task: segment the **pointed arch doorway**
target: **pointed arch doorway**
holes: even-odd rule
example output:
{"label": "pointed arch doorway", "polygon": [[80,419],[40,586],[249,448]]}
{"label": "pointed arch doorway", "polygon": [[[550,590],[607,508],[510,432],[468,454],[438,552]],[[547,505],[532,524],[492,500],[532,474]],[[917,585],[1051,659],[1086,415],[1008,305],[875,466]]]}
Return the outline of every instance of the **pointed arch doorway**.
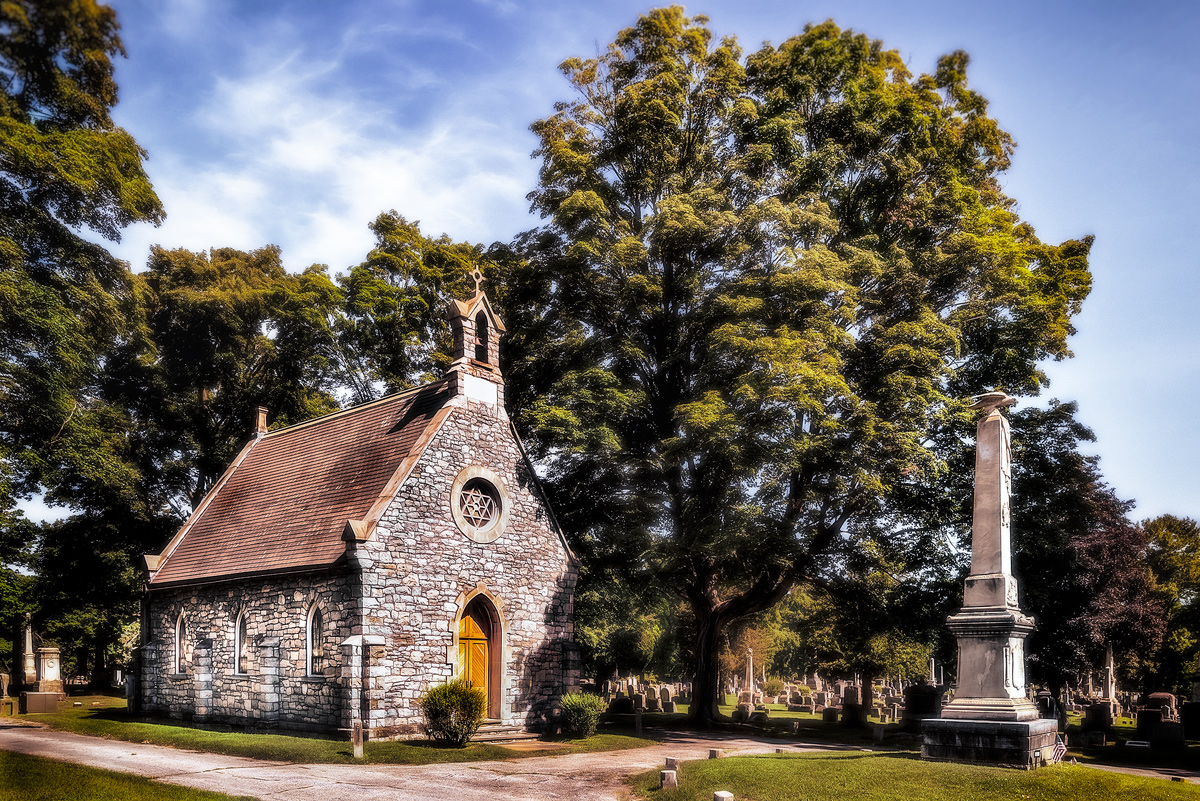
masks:
{"label": "pointed arch doorway", "polygon": [[487,698],[486,716],[491,719],[501,719],[501,656],[502,652],[500,619],[493,604],[485,595],[476,595],[464,608],[458,623],[458,656],[459,676],[484,691]]}

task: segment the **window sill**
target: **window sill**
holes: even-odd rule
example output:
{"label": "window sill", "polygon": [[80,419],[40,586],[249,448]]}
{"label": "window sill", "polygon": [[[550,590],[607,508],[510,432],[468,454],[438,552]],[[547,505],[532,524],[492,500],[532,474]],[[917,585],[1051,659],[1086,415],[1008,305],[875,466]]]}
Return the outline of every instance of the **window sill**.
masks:
{"label": "window sill", "polygon": [[178,681],[184,680],[189,678],[189,674],[182,672],[175,672],[167,675],[167,678],[171,680]]}
{"label": "window sill", "polygon": [[327,682],[327,677],[323,675],[310,675],[308,676],[304,676],[300,679],[302,683],[322,684]]}

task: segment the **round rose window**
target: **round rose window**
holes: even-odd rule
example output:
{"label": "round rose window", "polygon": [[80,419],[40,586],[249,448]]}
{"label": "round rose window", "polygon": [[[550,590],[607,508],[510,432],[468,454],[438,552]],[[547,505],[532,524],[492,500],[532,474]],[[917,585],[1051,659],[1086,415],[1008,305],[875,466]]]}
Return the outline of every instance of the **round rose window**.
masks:
{"label": "round rose window", "polygon": [[459,511],[466,522],[471,526],[478,529],[486,529],[492,526],[500,516],[500,500],[494,486],[484,479],[473,478],[465,483],[459,495]]}
{"label": "round rose window", "polygon": [[504,481],[501,476],[491,469],[476,464],[462,469],[453,483],[449,500],[454,521],[461,533],[471,540],[480,543],[490,543],[499,537],[506,528],[509,512]]}

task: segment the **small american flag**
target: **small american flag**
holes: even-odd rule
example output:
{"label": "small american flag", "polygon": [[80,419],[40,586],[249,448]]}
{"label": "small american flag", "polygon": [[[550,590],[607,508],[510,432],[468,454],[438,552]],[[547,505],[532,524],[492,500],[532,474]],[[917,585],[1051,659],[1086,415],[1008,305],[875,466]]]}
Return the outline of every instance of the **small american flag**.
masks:
{"label": "small american flag", "polygon": [[1068,752],[1061,735],[1057,735],[1053,750],[1052,762],[1057,763],[1061,762]]}

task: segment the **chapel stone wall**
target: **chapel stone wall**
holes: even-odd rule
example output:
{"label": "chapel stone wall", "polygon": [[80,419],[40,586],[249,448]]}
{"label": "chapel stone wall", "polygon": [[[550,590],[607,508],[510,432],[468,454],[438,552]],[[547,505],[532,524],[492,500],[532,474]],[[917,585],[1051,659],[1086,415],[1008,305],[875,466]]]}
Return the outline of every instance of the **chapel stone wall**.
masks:
{"label": "chapel stone wall", "polygon": [[[498,603],[504,627],[502,719],[507,723],[534,724],[549,714],[562,693],[579,682],[573,642],[573,591],[578,572],[562,543],[500,407],[472,401],[455,410],[430,443],[369,540],[359,543],[356,559],[365,566],[363,585],[364,633],[382,635],[383,644],[371,662],[371,673],[378,677],[368,694],[367,725],[373,736],[410,736],[421,731],[422,718],[417,699],[430,687],[455,677],[457,618],[465,600],[482,589]],[[457,528],[451,509],[451,487],[462,469],[472,465],[486,466],[501,477],[510,519],[499,538],[486,543],[472,541]]]}
{"label": "chapel stone wall", "polygon": [[[148,642],[141,648],[141,704],[145,713],[201,723],[245,725],[255,728],[333,730],[342,725],[344,702],[341,643],[354,633],[357,584],[350,572],[253,579],[197,587],[153,590],[148,601]],[[307,676],[307,629],[309,613],[315,603],[324,617],[324,666],[321,676]],[[247,637],[243,674],[234,673],[235,622],[243,609]],[[186,618],[189,645],[179,671],[175,671],[175,630],[181,610]]]}

